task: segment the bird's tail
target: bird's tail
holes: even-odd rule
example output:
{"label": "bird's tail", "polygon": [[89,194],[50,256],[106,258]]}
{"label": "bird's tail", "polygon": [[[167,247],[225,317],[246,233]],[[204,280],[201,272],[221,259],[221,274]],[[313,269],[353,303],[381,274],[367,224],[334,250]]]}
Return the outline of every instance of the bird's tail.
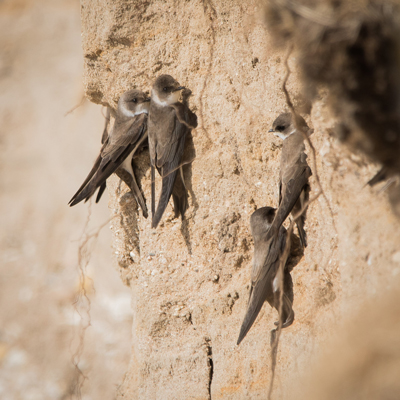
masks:
{"label": "bird's tail", "polygon": [[85,199],[86,201],[94,193],[97,187],[95,184],[93,186],[93,178],[100,165],[101,161],[101,156],[99,155],[94,164],[94,166],[81,186],[71,199],[68,204],[71,206],[73,206]]}
{"label": "bird's tail", "polygon": [[239,336],[237,341],[237,345],[239,345],[246,335],[252,326],[260,311],[264,302],[264,299],[256,299],[254,295],[254,288],[251,288],[252,292],[250,294],[250,298],[247,311],[240,330]]}
{"label": "bird's tail", "polygon": [[[91,180],[82,190],[78,191],[70,201],[69,204],[71,207],[75,205],[84,200],[85,200],[85,202],[94,194],[98,186],[94,180]],[[99,194],[97,197],[100,199]]]}
{"label": "bird's tail", "polygon": [[[282,314],[281,318],[282,322],[282,328],[286,328],[292,324],[294,320],[295,314],[292,307],[292,303],[289,298],[285,293],[283,293],[282,300],[283,301],[282,308]],[[279,292],[276,293],[278,300],[274,303],[276,304],[275,308],[279,311]],[[275,325],[279,325],[279,322],[275,322]]]}
{"label": "bird's tail", "polygon": [[[135,176],[130,173],[123,168],[121,167],[116,170],[116,173],[120,179],[122,179],[130,189],[137,202],[140,206],[144,217],[147,218],[148,216],[147,206],[142,194],[142,193],[137,184]],[[133,169],[132,172],[133,174]]]}
{"label": "bird's tail", "polygon": [[188,207],[188,199],[186,187],[184,182],[183,171],[181,166],[177,174],[172,193],[174,206],[175,218],[178,218],[180,214],[183,221],[185,212]]}
{"label": "bird's tail", "polygon": [[265,283],[260,285],[260,282],[255,286],[251,288],[248,305],[245,317],[242,324],[237,342],[237,345],[239,345],[246,335],[252,326],[258,315],[266,299],[269,303],[273,303],[273,293],[272,286],[273,272],[274,271],[270,270],[263,279]]}
{"label": "bird's tail", "polygon": [[[167,206],[173,190],[173,188],[178,170],[173,170],[175,171],[169,173],[165,176],[163,176],[162,181],[162,186],[161,193],[156,211],[153,215],[152,222],[152,228],[156,228],[158,225]],[[152,204],[152,210],[154,207],[152,202]]]}
{"label": "bird's tail", "polygon": [[100,200],[106,188],[106,182],[104,182],[100,187],[98,193],[96,197],[96,201],[94,202],[98,203]]}

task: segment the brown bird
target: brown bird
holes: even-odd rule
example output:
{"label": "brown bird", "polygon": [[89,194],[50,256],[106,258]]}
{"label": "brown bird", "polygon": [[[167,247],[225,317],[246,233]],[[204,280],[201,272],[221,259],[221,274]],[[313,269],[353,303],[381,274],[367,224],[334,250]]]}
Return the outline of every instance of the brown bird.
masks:
{"label": "brown bird", "polygon": [[[279,297],[280,299],[279,282],[280,277],[278,273],[281,261],[285,267],[287,258],[284,254],[287,238],[287,232],[285,228],[281,226],[277,237],[273,236],[267,240],[267,235],[276,215],[276,209],[269,207],[262,207],[254,212],[251,216],[250,221],[251,232],[254,240],[254,251],[250,293],[247,309],[241,328],[237,344],[239,345],[250,329],[257,317],[265,301],[267,301],[273,307],[279,310]],[[284,290],[282,297],[283,302],[282,307],[282,328],[290,326],[294,319],[294,313],[292,307],[292,303]]]}
{"label": "brown bird", "polygon": [[[305,153],[304,137],[301,131],[297,130],[292,121],[292,117],[291,113],[283,113],[277,117],[273,123],[272,129],[268,131],[283,139],[280,168],[279,197],[279,207],[274,221],[271,228],[269,235],[276,235],[280,227],[291,212],[294,217],[301,211],[308,201],[310,188],[308,183],[308,179],[312,174],[311,170],[306,161],[307,157]],[[307,237],[304,228],[306,213],[306,209],[295,221],[297,226],[301,242],[303,247],[307,247]],[[299,116],[302,128],[309,132],[310,131],[304,119]]]}
{"label": "brown bird", "polygon": [[114,172],[129,186],[138,203],[142,209],[143,215],[146,219],[148,215],[146,204],[136,181],[132,166],[132,158],[134,154],[144,143],[147,138],[147,123],[150,99],[141,91],[137,90],[129,90],[122,95],[119,100],[114,125],[108,137],[103,131],[103,137],[104,143],[92,169],[82,185],[69,202],[70,206],[74,206],[83,200],[87,201],[99,187],[98,199],[102,189],[104,192],[106,179]]}
{"label": "brown bird", "polygon": [[[184,150],[186,136],[193,128],[197,127],[197,116],[191,112],[187,105],[179,102],[180,91],[184,89],[171,75],[162,75],[156,79],[152,89],[149,116],[149,126],[148,130],[151,168],[152,208],[152,227],[156,228],[167,206],[172,193],[174,205],[175,217],[180,216],[183,220],[187,205],[187,192],[184,181],[181,162]],[[155,167],[162,178],[162,187],[157,209],[155,211]]]}

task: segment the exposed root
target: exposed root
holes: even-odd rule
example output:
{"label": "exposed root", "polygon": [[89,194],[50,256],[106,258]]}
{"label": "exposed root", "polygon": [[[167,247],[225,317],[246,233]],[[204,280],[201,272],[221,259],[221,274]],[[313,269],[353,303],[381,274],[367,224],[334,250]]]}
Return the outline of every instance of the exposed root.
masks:
{"label": "exposed root", "polygon": [[291,72],[288,64],[288,60],[291,53],[293,49],[293,45],[291,45],[287,54],[285,58],[284,64],[286,69],[286,74],[282,86],[282,90],[285,94],[286,102],[292,114],[295,124],[296,129],[302,132],[303,136],[305,140],[308,144],[312,152],[312,156],[313,170],[315,177],[319,190],[318,197],[321,193],[326,203],[332,220],[332,224],[336,234],[337,234],[337,230],[335,224],[333,211],[329,201],[322,187],[318,171],[316,157],[316,151],[314,146],[310,138],[304,130],[301,123],[299,119],[299,115],[296,111],[292,102],[288,91],[286,86]]}
{"label": "exposed root", "polygon": [[[335,133],[338,138],[353,151],[360,151],[367,155],[371,161],[379,163],[392,175],[400,175],[400,115],[400,77],[398,73],[400,64],[398,53],[400,46],[400,3],[395,0],[363,0],[357,1],[335,0],[268,0],[265,4],[265,21],[272,36],[282,46],[289,40],[296,50],[298,64],[307,97],[312,102],[321,87],[327,89],[329,106],[339,121]],[[400,202],[400,195],[397,200],[393,198],[392,207],[395,212]]]}
{"label": "exposed root", "polygon": [[85,95],[82,95],[82,97],[79,103],[65,113],[64,116],[65,117],[72,113],[73,112],[78,108],[83,105],[86,100],[86,99]]}
{"label": "exposed root", "polygon": [[204,132],[209,142],[212,143],[212,141],[209,135],[207,130],[204,125],[204,118],[203,109],[204,111],[203,102],[203,98],[207,85],[210,74],[211,76],[211,71],[214,58],[215,44],[216,43],[214,22],[217,17],[216,11],[211,1],[212,0],[203,0],[204,13],[207,14],[208,8],[210,12],[209,20],[210,19],[211,40],[210,51],[210,59],[207,70],[202,89],[201,89],[199,97],[199,101],[200,105],[199,114],[201,121],[201,128]]}
{"label": "exposed root", "polygon": [[73,391],[77,399],[82,399],[82,390],[85,380],[88,379],[79,366],[80,361],[84,350],[84,345],[86,330],[91,326],[91,315],[90,317],[91,302],[87,292],[87,282],[92,280],[87,276],[86,271],[88,265],[97,239],[102,229],[109,224],[112,218],[108,220],[99,227],[92,233],[86,233],[91,217],[91,200],[89,200],[88,214],[81,237],[79,241],[78,258],[79,288],[73,303],[74,309],[81,318],[78,330],[78,344],[72,355],[71,360],[76,372],[72,385]]}

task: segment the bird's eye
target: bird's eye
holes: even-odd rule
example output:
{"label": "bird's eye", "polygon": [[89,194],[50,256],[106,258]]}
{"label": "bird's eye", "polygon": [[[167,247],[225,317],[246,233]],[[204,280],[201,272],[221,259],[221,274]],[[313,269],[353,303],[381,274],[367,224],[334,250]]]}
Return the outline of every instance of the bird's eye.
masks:
{"label": "bird's eye", "polygon": [[281,126],[277,126],[276,129],[276,130],[281,132],[286,128],[284,126],[280,125]]}
{"label": "bird's eye", "polygon": [[167,87],[164,87],[163,90],[165,93],[167,91]]}
{"label": "bird's eye", "polygon": [[134,98],[133,97],[132,102],[136,103],[138,101],[136,100],[138,99]]}

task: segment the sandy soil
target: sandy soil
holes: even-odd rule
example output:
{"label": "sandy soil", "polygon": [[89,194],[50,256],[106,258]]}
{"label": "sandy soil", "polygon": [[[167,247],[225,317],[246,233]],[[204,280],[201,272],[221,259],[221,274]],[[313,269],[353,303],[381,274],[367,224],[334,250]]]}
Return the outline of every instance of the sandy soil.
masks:
{"label": "sandy soil", "polygon": [[[98,150],[103,121],[100,107],[87,102],[66,117],[66,112],[81,101],[83,95],[82,82],[82,55],[80,31],[79,1],[45,1],[14,0],[1,2],[0,7],[0,216],[0,398],[5,399],[57,399],[74,398],[71,393],[76,382],[76,373],[71,360],[78,343],[81,319],[74,309],[73,303],[79,287],[78,260],[78,247],[91,206],[81,204],[71,209],[66,204],[89,170]],[[93,254],[87,267],[88,276],[93,279],[86,284],[91,302],[91,326],[87,330],[83,353],[79,365],[88,378],[85,382],[82,393],[84,399],[110,399],[115,392],[115,386],[121,382],[129,361],[131,319],[129,290],[123,286],[116,270],[111,269],[110,231],[106,225],[100,234],[96,244],[92,243]],[[93,231],[109,219],[106,193],[101,204],[91,207],[92,213],[87,231]],[[79,308],[85,314],[86,306]]]}

